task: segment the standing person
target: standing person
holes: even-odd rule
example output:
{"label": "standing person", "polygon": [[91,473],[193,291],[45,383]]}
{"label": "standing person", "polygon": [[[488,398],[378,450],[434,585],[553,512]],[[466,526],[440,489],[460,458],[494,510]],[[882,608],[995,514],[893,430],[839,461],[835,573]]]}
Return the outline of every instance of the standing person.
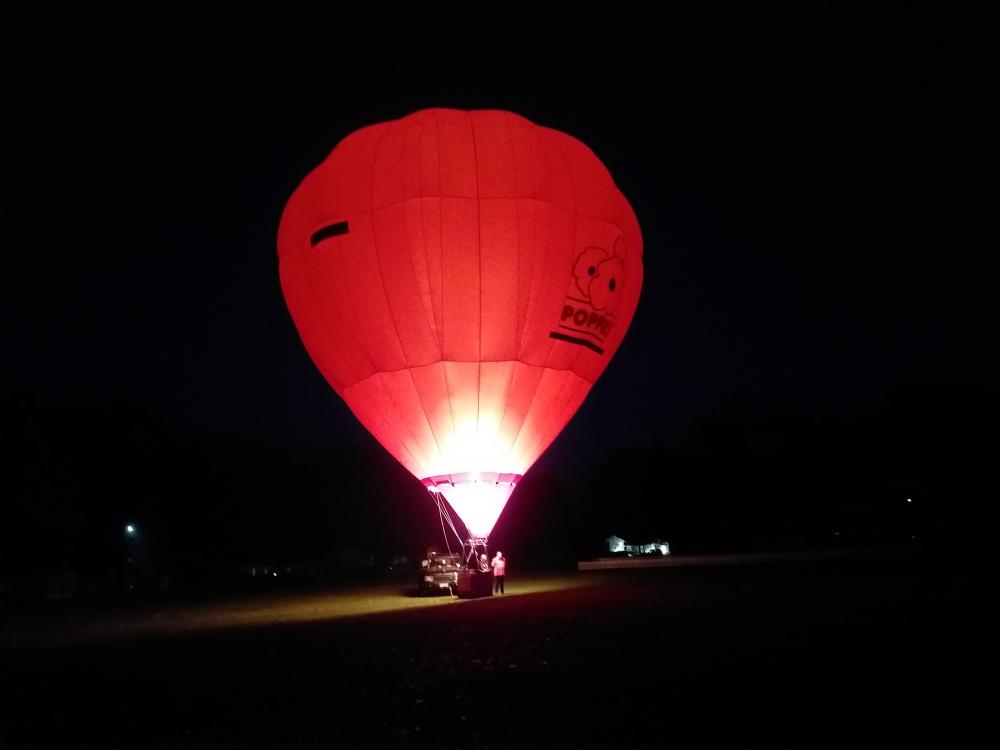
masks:
{"label": "standing person", "polygon": [[498,592],[504,595],[504,585],[506,570],[506,560],[504,559],[501,551],[497,551],[496,555],[492,561],[492,565],[494,578],[494,593]]}

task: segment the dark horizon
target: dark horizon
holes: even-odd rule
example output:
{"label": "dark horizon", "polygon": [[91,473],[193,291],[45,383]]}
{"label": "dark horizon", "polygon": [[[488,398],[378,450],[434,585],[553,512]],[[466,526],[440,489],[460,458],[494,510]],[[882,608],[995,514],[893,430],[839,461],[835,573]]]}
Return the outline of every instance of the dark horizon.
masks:
{"label": "dark horizon", "polygon": [[[950,20],[919,14],[854,17],[824,6],[782,16],[748,11],[723,20],[677,10],[664,22],[627,15],[548,33],[397,37],[365,23],[329,29],[309,18],[247,10],[238,19],[167,12],[117,20],[132,33],[115,33],[91,16],[80,29],[21,21],[24,43],[8,50],[11,144],[1,212],[8,232],[0,377],[8,483],[4,525],[10,555],[72,558],[135,516],[167,547],[182,545],[202,560],[294,555],[297,527],[311,556],[344,541],[348,524],[385,553],[436,533],[437,517],[419,485],[361,427],[310,361],[291,322],[279,288],[275,240],[280,212],[299,181],[352,130],[428,107],[505,108],[581,139],[602,159],[637,214],[645,242],[645,283],[635,319],[621,349],[567,428],[529,474],[495,531],[504,544],[537,551],[558,531],[572,536],[562,556],[591,548],[598,533],[678,535],[689,550],[819,543],[849,516],[877,542],[904,537],[911,527],[885,509],[911,493],[934,510],[921,522],[956,541],[980,526],[983,511],[973,493],[985,482],[998,409],[995,278],[983,270],[996,189],[979,167],[988,106],[976,77],[996,66]],[[44,546],[24,541],[39,523],[54,530]]]}

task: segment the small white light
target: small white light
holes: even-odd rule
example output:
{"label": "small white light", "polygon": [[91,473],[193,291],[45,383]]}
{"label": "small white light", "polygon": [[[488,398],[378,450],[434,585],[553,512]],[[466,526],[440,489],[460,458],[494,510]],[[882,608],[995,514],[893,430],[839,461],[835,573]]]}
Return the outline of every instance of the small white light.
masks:
{"label": "small white light", "polygon": [[910,503],[912,502],[912,499],[911,498],[907,498],[907,502]]}
{"label": "small white light", "polygon": [[126,527],[126,531],[130,534],[134,533],[135,529],[134,525],[128,524]]}

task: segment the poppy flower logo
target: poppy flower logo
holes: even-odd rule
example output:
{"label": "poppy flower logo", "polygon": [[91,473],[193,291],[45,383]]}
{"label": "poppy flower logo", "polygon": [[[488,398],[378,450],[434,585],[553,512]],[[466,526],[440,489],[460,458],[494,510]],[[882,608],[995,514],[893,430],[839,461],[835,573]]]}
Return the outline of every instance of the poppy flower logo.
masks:
{"label": "poppy flower logo", "polygon": [[620,287],[624,270],[624,260],[618,252],[621,239],[615,241],[614,250],[610,253],[602,248],[591,246],[586,248],[578,257],[574,265],[573,273],[577,288],[594,309],[599,311],[614,312],[620,293]]}

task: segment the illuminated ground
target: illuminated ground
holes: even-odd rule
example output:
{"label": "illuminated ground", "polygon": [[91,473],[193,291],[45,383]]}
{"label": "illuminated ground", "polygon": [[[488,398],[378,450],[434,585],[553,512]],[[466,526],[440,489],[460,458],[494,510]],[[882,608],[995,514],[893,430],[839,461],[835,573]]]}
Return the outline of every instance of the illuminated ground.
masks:
{"label": "illuminated ground", "polygon": [[0,711],[0,747],[40,746],[239,747],[335,746],[522,747],[650,742],[667,743],[683,729],[772,739],[781,734],[805,745],[834,734],[859,739],[912,737],[946,730],[951,741],[971,726],[959,716],[974,705],[964,674],[975,659],[963,630],[968,589],[962,577],[921,559],[511,576],[508,595],[484,600],[418,599],[398,582],[286,595],[232,597],[212,603],[188,602],[6,618],[0,631],[0,657],[9,691]]}
{"label": "illuminated ground", "polygon": [[[434,607],[468,605],[471,601],[447,595],[418,595],[413,581],[397,579],[392,581],[334,587],[320,591],[316,590],[220,596],[217,600],[172,602],[169,598],[160,603],[141,603],[126,607],[106,607],[95,612],[38,615],[19,618],[0,631],[0,644],[13,648],[50,648],[126,639],[144,639],[246,628],[332,621],[345,618]],[[597,585],[601,577],[580,575],[529,574],[517,580],[504,594],[506,598]]]}

